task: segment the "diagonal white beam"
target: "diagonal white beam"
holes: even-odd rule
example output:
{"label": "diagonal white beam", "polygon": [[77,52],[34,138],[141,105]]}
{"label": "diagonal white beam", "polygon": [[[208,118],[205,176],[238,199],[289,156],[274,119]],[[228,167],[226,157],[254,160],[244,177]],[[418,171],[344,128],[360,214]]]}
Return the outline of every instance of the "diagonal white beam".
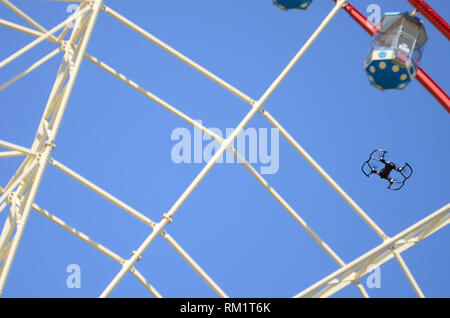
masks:
{"label": "diagonal white beam", "polygon": [[89,8],[85,8],[84,10],[75,13],[59,24],[50,30],[46,32],[16,52],[11,55],[0,62],[0,68],[2,68],[34,47],[48,38],[60,29],[64,27],[66,24],[71,22],[75,19],[81,14],[89,10]]}
{"label": "diagonal white beam", "polygon": [[158,46],[172,55],[193,68],[208,78],[224,88],[238,97],[248,103],[252,104],[256,102],[244,93],[240,91],[211,72],[198,64],[181,53],[172,47],[160,40],[156,37],[134,23],[109,7],[104,6],[104,11],[125,25],[145,38],[149,40]]}
{"label": "diagonal white beam", "polygon": [[230,146],[238,135],[245,127],[257,112],[261,110],[267,100],[304,54],[342,7],[345,1],[339,1],[328,15],[313,34],[281,73],[257,102],[231,134],[221,145],[221,146],[211,159],[178,199],[167,213],[163,215],[162,220],[154,227],[152,232],[139,247],[134,255],[124,264],[122,268],[99,297],[107,297],[122,279],[143,253],[153,241],[163,230],[166,225],[172,222],[172,218],[182,205],[193,192],[198,185],[209,172],[217,161]]}
{"label": "diagonal white beam", "polygon": [[192,258],[167,232],[162,232],[161,234],[166,240],[183,258],[205,281],[220,297],[224,298],[228,298],[228,296],[212,279]]}
{"label": "diagonal white beam", "polygon": [[[33,209],[43,216],[83,241],[120,264],[124,263],[126,261],[124,259],[112,251],[101,244],[95,241],[91,238],[82,232],[72,227],[62,220],[54,215],[53,215],[46,210],[40,208],[37,204],[33,204]],[[133,267],[131,271],[134,276],[138,279],[151,294],[157,298],[162,298],[161,294],[151,285],[137,269]]]}
{"label": "diagonal white beam", "polygon": [[397,250],[393,249],[392,251],[402,270],[415,291],[419,298],[423,298],[425,297],[423,293],[412,274],[406,264],[401,255]]}
{"label": "diagonal white beam", "polygon": [[20,79],[24,77],[54,57],[59,53],[61,52],[61,48],[57,48],[45,56],[34,63],[26,69],[20,73],[4,84],[0,86],[0,91],[2,91]]}
{"label": "diagonal white beam", "polygon": [[0,158],[5,158],[12,157],[23,156],[25,155],[21,152],[17,151],[2,151],[4,152],[0,152]]}
{"label": "diagonal white beam", "polygon": [[3,140],[0,140],[0,147],[20,152],[25,155],[35,156],[36,155],[33,151],[29,149]]}
{"label": "diagonal white beam", "polygon": [[56,168],[69,176],[85,186],[107,200],[124,211],[128,213],[137,219],[150,227],[154,227],[155,223],[149,218],[109,193],[77,173],[63,164],[54,159],[50,159],[50,164]]}
{"label": "diagonal white beam", "polygon": [[[309,287],[294,297],[312,297],[316,294],[323,288],[337,279],[333,293],[348,285],[348,278],[355,274],[354,272],[363,266],[370,264],[376,266],[380,266],[395,256],[390,250],[394,247],[398,252],[402,252],[416,244],[420,241],[416,237],[410,238],[405,242],[405,238],[418,233],[438,219],[445,220],[450,220],[444,217],[450,213],[450,203],[449,203],[413,225],[393,237],[386,240],[381,244],[348,264]],[[368,272],[368,265],[364,270],[358,272],[359,278]],[[445,222],[439,228],[448,225],[449,222]],[[323,296],[328,296],[331,294],[323,294]]]}
{"label": "diagonal white beam", "polygon": [[[35,37],[39,37],[43,35],[48,30],[44,30],[43,32],[20,25],[13,22],[2,19],[0,19],[0,25],[3,26],[7,27],[26,34],[31,35]],[[59,44],[56,38],[51,37],[46,39],[46,40],[51,42],[54,43]]]}

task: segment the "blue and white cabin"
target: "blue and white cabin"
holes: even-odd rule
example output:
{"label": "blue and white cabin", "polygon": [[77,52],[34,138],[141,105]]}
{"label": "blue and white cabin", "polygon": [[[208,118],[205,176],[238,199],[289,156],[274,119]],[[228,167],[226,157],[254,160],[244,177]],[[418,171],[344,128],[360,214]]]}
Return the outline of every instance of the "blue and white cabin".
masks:
{"label": "blue and white cabin", "polygon": [[306,9],[311,3],[314,0],[273,0],[273,4],[278,7],[285,11],[290,10],[302,9]]}
{"label": "blue and white cabin", "polygon": [[389,89],[402,89],[408,85],[416,75],[422,55],[424,46],[428,38],[424,26],[419,19],[406,12],[404,13],[386,13],[382,19],[379,26],[379,31],[375,36],[372,42],[369,54],[364,64],[365,70],[372,85],[382,90]]}

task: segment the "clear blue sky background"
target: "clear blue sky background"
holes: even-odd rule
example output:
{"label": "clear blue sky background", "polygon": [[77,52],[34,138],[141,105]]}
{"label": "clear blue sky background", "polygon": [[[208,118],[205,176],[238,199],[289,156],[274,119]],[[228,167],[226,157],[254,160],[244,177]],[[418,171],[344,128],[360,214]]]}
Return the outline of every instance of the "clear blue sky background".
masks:
{"label": "clear blue sky background", "polygon": [[[342,10],[265,105],[272,114],[379,225],[388,235],[393,236],[449,202],[450,178],[449,115],[433,97],[415,80],[405,90],[382,92],[369,85],[363,66],[371,38]],[[215,167],[177,213],[167,230],[230,297],[291,297],[337,269],[337,265],[242,166],[237,164],[220,164]],[[86,60],[83,64],[58,136],[54,157],[156,221],[168,210],[201,169],[204,164],[174,164],[171,159],[171,132],[179,127],[193,128]],[[270,0],[222,1],[128,1],[106,0],[105,3],[257,100],[333,7],[332,1],[315,0],[306,11],[284,12],[272,5]],[[216,127],[222,130],[236,126],[250,109],[247,104],[102,12],[87,50],[144,87],[209,127]],[[4,297],[97,297],[121,268],[118,264],[37,213],[32,211],[4,293]],[[349,262],[381,243],[380,239],[281,136],[279,173],[264,176],[345,262]],[[49,165],[35,202],[125,258],[150,234],[149,228]],[[59,56],[1,93],[0,139],[30,147],[61,60]],[[164,297],[213,297],[217,296],[194,271],[162,238],[157,238],[136,266]],[[426,296],[450,297],[449,251],[450,230],[446,228],[402,254]],[[379,178],[366,179],[359,168],[374,148],[386,148],[394,162],[409,161],[415,172],[402,191],[389,191]],[[428,22],[424,21],[430,38],[421,65],[445,90],[450,91],[449,42]],[[390,261],[381,268],[381,289],[368,289],[372,297],[415,297],[414,293],[396,261]],[[66,8],[69,3],[16,0],[16,4],[47,28],[51,28],[67,17]],[[56,47],[50,43],[43,43],[0,71],[2,83]],[[1,27],[0,57],[4,58],[31,41],[32,37]],[[110,295],[116,297],[146,297],[151,295],[130,273]],[[370,3],[380,4],[382,12],[412,10],[407,0],[360,0],[353,4],[364,13]],[[20,164],[21,158],[0,159],[0,183],[3,187]],[[66,288],[66,266],[77,263],[82,270],[81,289]],[[431,4],[449,21],[450,2],[430,0]],[[0,18],[24,24],[22,20],[0,4]],[[259,113],[248,126],[256,128],[271,127]],[[335,297],[360,297],[356,288],[352,284]],[[2,225],[7,214],[3,212],[0,218]]]}

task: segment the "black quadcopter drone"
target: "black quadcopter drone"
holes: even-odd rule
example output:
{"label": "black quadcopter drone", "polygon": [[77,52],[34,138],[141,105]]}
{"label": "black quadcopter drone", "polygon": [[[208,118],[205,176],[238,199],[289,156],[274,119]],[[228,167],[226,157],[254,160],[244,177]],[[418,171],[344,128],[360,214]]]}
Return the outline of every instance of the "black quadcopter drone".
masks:
{"label": "black quadcopter drone", "polygon": [[[400,190],[403,186],[406,180],[410,178],[413,171],[410,165],[407,163],[402,167],[397,167],[393,162],[387,161],[384,158],[387,151],[381,149],[377,149],[372,152],[368,160],[364,162],[362,168],[363,173],[368,177],[373,174],[377,174],[380,178],[385,179],[389,182],[388,189],[393,190]],[[385,166],[378,170],[379,163]]]}

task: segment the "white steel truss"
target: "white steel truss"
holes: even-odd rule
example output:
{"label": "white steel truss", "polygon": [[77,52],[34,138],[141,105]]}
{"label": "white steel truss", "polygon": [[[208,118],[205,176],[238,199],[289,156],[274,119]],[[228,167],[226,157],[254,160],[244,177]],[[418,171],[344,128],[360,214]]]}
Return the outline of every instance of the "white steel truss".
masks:
{"label": "white steel truss", "polygon": [[[0,92],[62,52],[64,56],[46,106],[31,149],[0,140],[0,147],[8,150],[0,153],[0,158],[25,156],[22,163],[5,187],[0,189],[0,213],[9,205],[9,213],[0,235],[0,296],[2,293],[31,210],[35,211],[123,266],[99,297],[107,297],[128,272],[132,273],[145,288],[155,297],[163,297],[136,268],[135,264],[157,236],[162,236],[176,251],[220,297],[229,297],[164,228],[173,221],[175,214],[212,168],[225,151],[230,151],[237,159],[341,268],[294,297],[328,297],[350,284],[355,284],[363,297],[370,297],[360,282],[360,278],[369,272],[369,265],[381,265],[393,258],[396,259],[418,297],[425,297],[400,254],[450,223],[450,203],[395,236],[390,238],[302,147],[264,107],[267,100],[329,23],[346,4],[347,0],[339,0],[319,26],[286,67],[258,100],[253,99],[109,7],[103,4],[103,0],[80,0],[80,6],[74,14],[49,31],[8,0],[0,0],[6,6],[30,24],[32,28],[1,19],[0,25],[34,36],[35,40],[0,62],[0,69],[43,41],[48,41],[58,45],[58,47],[0,86]],[[158,223],[154,221],[53,158],[51,154],[55,146],[56,136],[82,62],[85,58],[202,132],[219,142],[220,148]],[[233,147],[233,141],[257,113],[263,115],[299,153],[326,181],[369,226],[383,240],[380,245],[348,264],[341,259],[326,242],[321,239],[299,214]],[[188,65],[250,105],[251,109],[228,138],[224,139],[212,131],[97,58],[86,52],[99,12],[103,11]],[[48,163],[126,212],[151,228],[150,234],[132,254],[128,259],[123,258],[36,204],[35,199],[41,179]],[[80,21],[70,33],[69,40],[65,39],[75,18]]]}

